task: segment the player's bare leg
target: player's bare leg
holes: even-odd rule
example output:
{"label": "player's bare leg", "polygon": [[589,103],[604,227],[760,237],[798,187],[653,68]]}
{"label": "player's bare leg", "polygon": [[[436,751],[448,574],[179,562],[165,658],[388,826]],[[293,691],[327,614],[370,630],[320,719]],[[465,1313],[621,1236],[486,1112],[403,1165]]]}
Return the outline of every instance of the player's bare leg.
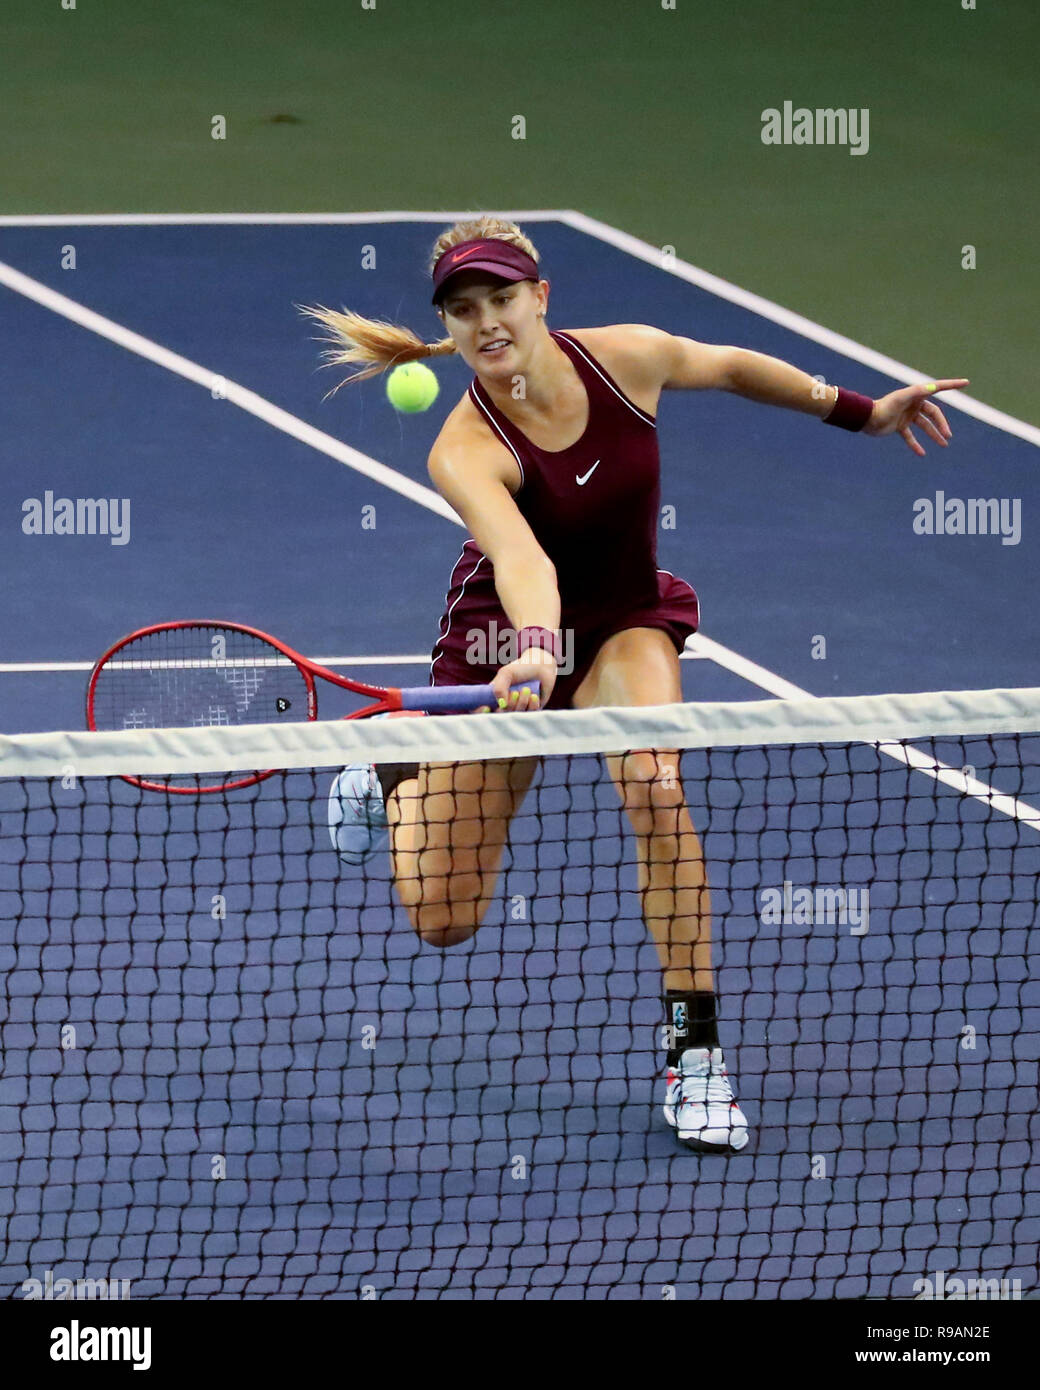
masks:
{"label": "player's bare leg", "polygon": [[511,822],[538,767],[538,758],[420,765],[417,777],[401,781],[387,802],[395,880],[398,894],[416,931],[426,943],[444,948],[468,940],[479,926],[491,902]]}
{"label": "player's bare leg", "polygon": [[[712,957],[710,895],[701,846],[685,802],[676,751],[637,750],[608,759],[609,769],[636,840],[637,875],[644,919],[656,946],[663,973],[664,1000],[669,1037],[667,1087],[664,1114],[683,1142],[696,1149],[727,1152],[742,1149],[747,1142],[747,1122],[733,1097],[719,1043]],[[682,700],[678,655],[666,632],[637,627],[620,632],[606,642],[575,696],[575,705],[658,705]]]}

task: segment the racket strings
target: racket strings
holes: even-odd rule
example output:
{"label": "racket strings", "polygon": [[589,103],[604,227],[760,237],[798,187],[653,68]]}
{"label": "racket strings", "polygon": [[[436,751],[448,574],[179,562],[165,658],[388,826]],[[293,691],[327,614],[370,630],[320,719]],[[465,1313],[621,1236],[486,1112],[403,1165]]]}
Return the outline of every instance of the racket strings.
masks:
{"label": "racket strings", "polygon": [[147,727],[200,727],[272,722],[288,712],[308,708],[308,683],[298,667],[264,640],[235,630],[200,625],[165,629],[142,634],[120,648],[110,661],[103,662],[93,688],[93,726],[101,731]]}
{"label": "racket strings", "polygon": [[[138,634],[102,661],[92,683],[88,723],[99,732],[148,728],[201,728],[308,719],[312,704],[311,689],[305,675],[297,665],[262,637],[214,624],[191,624],[149,630]],[[237,785],[268,770],[235,768],[133,783],[186,792]]]}

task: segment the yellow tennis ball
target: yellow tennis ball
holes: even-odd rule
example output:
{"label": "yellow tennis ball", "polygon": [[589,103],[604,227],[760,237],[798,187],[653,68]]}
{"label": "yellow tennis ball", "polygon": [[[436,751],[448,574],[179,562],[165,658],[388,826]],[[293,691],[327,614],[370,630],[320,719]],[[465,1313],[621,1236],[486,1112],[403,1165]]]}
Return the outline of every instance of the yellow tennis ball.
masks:
{"label": "yellow tennis ball", "polygon": [[439,393],[439,384],[433,371],[422,363],[415,362],[400,365],[393,369],[388,377],[386,387],[388,399],[395,409],[402,412],[413,413],[424,411],[430,407]]}

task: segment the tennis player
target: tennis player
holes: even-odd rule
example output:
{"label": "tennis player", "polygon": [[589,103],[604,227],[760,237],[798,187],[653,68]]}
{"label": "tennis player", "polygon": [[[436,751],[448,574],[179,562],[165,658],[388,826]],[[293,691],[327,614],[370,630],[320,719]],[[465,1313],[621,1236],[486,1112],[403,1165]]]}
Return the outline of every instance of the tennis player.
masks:
{"label": "tennis player", "polygon": [[[657,706],[682,700],[679,654],[699,622],[697,595],[689,584],[656,566],[660,463],[654,418],[663,389],[720,389],[878,437],[898,433],[916,455],[925,453],[911,427],[944,446],[952,433],[932,393],[968,384],[963,378],[906,387],[877,400],[822,383],[780,360],[738,347],[709,345],[638,323],[552,332],[546,322],[550,290],[533,244],[515,224],[491,216],[458,223],[438,236],[431,258],[432,297],[447,336],[432,344],[395,325],[321,307],[307,311],[331,334],[327,361],[359,368],[348,380],[362,379],[400,363],[458,353],[476,376],[448,417],[429,455],[429,474],[470,531],[452,574],[430,670],[433,684],[493,684],[501,713],[536,708],[540,702],[523,683],[539,681],[543,707]],[[710,902],[702,851],[684,799],[675,750],[654,750],[608,758],[609,769],[635,837],[642,912],[660,959],[669,1039],[663,1114],[681,1142],[697,1150],[732,1152],[748,1144],[748,1123],[733,1094],[720,1046],[712,960]],[[489,907],[509,827],[535,772],[536,759],[479,763],[348,767],[333,784],[329,810],[333,842],[346,862],[359,863],[389,829],[396,891],[423,941],[444,948],[470,939]],[[516,642],[506,661],[498,660],[503,633]]]}

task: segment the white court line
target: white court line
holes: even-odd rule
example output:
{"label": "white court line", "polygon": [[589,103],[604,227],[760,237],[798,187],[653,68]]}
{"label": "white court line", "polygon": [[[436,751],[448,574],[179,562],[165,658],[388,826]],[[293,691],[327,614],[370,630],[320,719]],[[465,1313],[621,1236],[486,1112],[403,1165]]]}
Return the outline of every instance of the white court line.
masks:
{"label": "white court line", "polygon": [[[310,425],[221,374],[192,361],[54,291],[5,263],[0,261],[0,283],[84,328],[206,389],[212,395],[218,389],[221,398],[262,420],[267,424],[333,458],[369,478],[451,520],[461,523],[453,509],[439,494]],[[214,407],[222,402],[214,397]]]}
{"label": "white court line", "polygon": [[[356,656],[318,656],[311,658],[315,663],[332,668],[349,668],[370,666],[425,665],[430,664],[430,652],[421,654]],[[46,662],[0,663],[0,674],[86,672],[94,670],[95,662],[78,661],[74,662]],[[689,646],[680,654],[683,660],[709,659],[706,651],[693,650]],[[256,665],[255,661],[241,664]]]}
{"label": "white court line", "polygon": [[[382,223],[452,222],[486,215],[472,210],[450,211],[412,211],[315,213],[172,213],[0,215],[0,227],[79,226],[242,225],[366,225]],[[515,221],[560,221],[571,215],[562,210],[504,210],[494,214]]]}
{"label": "white court line", "polygon": [[[0,283],[89,330],[210,390],[219,385],[226,399],[285,432],[461,526],[461,520],[440,495],[317,430],[250,391],[67,298],[0,261]],[[914,750],[877,744],[879,750],[983,802],[1038,827],[1040,812],[952,769],[925,758]],[[701,651],[710,651],[717,663],[782,698],[817,698],[707,638],[697,638]],[[612,243],[658,265],[663,261],[659,250],[577,213],[543,214],[542,220],[559,219]],[[781,322],[788,312],[710,276],[714,293],[743,296],[746,307]],[[850,355],[850,347],[865,354],[871,351],[792,314],[788,325],[808,336],[829,335],[835,350]],[[1021,429],[1033,432],[1040,443],[1040,431],[1005,416],[1016,428],[990,422],[1022,437]],[[685,268],[683,278],[706,277],[708,273],[676,261],[669,269]],[[891,364],[878,369],[891,373],[891,367],[910,370],[876,353],[873,360]],[[515,218],[534,220],[531,214],[511,214]],[[433,220],[417,213],[410,220]],[[452,214],[436,214],[437,220],[447,220]],[[355,220],[380,220],[370,214]]]}
{"label": "white court line", "polygon": [[[908,384],[936,380],[933,374],[920,371],[825,327],[768,299],[746,290],[678,258],[664,257],[659,248],[579,212],[560,213],[560,218],[569,225],[738,306],[877,371]],[[983,422],[1036,445],[1040,445],[1040,428],[1009,415],[956,389],[941,394],[942,407],[951,406]]]}
{"label": "white court line", "polygon": [[[344,656],[318,656],[311,659],[318,664],[331,667],[346,667],[412,665],[429,664],[431,656],[429,652],[418,655],[405,655],[399,656],[383,655],[348,657]],[[0,663],[0,674],[48,672],[91,672],[97,662],[28,662],[24,663]],[[251,661],[250,665],[258,664]]]}
{"label": "white court line", "polygon": [[[934,375],[911,367],[812,320],[677,257],[664,256],[660,248],[578,211],[565,209],[504,210],[497,214],[518,223],[559,221],[761,317],[906,384],[934,380]],[[74,214],[0,215],[0,227],[215,225],[369,225],[383,223],[450,223],[482,214],[471,210],[455,211],[411,211],[328,213]],[[1040,429],[959,391],[943,393],[942,402],[987,424],[1036,445],[1040,445]]]}
{"label": "white court line", "polygon": [[[876,743],[878,751],[923,773],[963,794],[967,794],[1010,817],[1031,825],[1034,830],[1040,832],[1040,811],[1020,800],[996,791],[978,779],[909,747],[894,743]],[[703,656],[712,660],[752,683],[784,700],[806,699],[815,700],[817,696],[698,633],[688,639],[690,646],[695,645]]]}

